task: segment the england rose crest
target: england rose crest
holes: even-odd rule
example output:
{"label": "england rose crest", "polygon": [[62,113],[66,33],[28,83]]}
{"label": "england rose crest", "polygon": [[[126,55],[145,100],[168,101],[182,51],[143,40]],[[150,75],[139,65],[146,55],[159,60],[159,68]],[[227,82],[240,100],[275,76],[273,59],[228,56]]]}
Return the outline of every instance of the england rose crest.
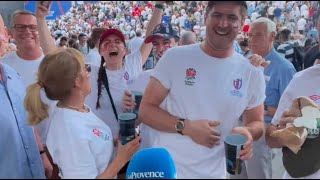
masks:
{"label": "england rose crest", "polygon": [[186,70],[186,79],[190,80],[191,79],[195,79],[196,75],[196,70],[192,68],[190,68]]}
{"label": "england rose crest", "polygon": [[196,70],[193,68],[188,68],[186,71],[185,84],[191,86],[193,86],[195,82],[194,81],[196,78],[196,74],[197,76]]}

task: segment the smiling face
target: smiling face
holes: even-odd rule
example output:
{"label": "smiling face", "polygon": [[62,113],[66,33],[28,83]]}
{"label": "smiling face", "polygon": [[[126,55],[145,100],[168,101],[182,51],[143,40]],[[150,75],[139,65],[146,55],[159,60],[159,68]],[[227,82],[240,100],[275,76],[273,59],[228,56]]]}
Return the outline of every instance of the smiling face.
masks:
{"label": "smiling face", "polygon": [[162,37],[155,37],[152,42],[154,50],[155,50],[156,56],[156,57],[161,58],[166,51],[171,48],[177,45],[174,38],[167,39]]}
{"label": "smiling face", "polygon": [[249,36],[248,41],[249,47],[252,51],[254,54],[258,54],[259,55],[264,56],[270,51],[272,46],[273,46],[273,42],[275,38],[276,34],[275,32],[268,32],[267,25],[263,23],[259,23],[252,26],[249,31]]}
{"label": "smiling face", "polygon": [[106,62],[107,66],[107,67],[121,64],[122,66],[122,62],[127,52],[127,50],[124,43],[121,39],[121,38],[115,35],[110,35],[101,43],[100,48],[100,52],[101,54],[104,58]]}
{"label": "smiling face", "polygon": [[11,32],[13,37],[16,41],[17,45],[19,48],[28,49],[38,47],[40,47],[40,43],[39,38],[37,27],[37,21],[35,16],[31,15],[17,15],[14,19],[14,25]]}
{"label": "smiling face", "polygon": [[241,29],[244,23],[244,21],[241,15],[241,6],[233,3],[218,3],[214,5],[210,11],[206,13],[205,18],[206,32],[207,36],[206,37],[206,41],[212,49],[219,50],[226,50],[233,47],[234,40],[238,33]]}

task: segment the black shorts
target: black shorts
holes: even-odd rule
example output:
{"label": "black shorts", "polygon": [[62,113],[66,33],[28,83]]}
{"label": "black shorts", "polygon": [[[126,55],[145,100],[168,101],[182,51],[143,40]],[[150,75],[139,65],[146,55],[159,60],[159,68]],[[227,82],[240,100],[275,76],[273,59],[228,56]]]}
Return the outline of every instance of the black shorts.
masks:
{"label": "black shorts", "polygon": [[120,170],[118,173],[119,174],[126,174],[128,166],[128,165],[130,161],[128,161]]}

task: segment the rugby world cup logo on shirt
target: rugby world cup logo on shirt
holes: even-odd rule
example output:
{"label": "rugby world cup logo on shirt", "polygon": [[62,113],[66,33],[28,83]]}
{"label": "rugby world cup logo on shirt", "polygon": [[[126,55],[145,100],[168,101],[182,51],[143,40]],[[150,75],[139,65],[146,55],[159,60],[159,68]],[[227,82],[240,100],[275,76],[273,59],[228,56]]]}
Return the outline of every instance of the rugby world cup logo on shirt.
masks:
{"label": "rugby world cup logo on shirt", "polygon": [[193,86],[195,82],[194,82],[196,78],[196,74],[197,74],[195,69],[191,68],[189,68],[186,70],[185,85],[192,86]]}
{"label": "rugby world cup logo on shirt", "polygon": [[316,104],[320,105],[320,96],[316,95],[313,95],[308,97],[316,103]]}
{"label": "rugby world cup logo on shirt", "polygon": [[233,80],[233,84],[234,90],[231,91],[231,94],[234,96],[242,97],[243,95],[240,90],[242,87],[243,83],[242,79],[238,79],[240,78]]}
{"label": "rugby world cup logo on shirt", "polygon": [[98,138],[104,141],[108,141],[110,138],[111,137],[107,134],[106,134],[95,128],[95,129],[92,130],[93,135]]}
{"label": "rugby world cup logo on shirt", "polygon": [[124,76],[124,79],[128,81],[129,79],[129,73],[127,71],[125,72],[123,78]]}

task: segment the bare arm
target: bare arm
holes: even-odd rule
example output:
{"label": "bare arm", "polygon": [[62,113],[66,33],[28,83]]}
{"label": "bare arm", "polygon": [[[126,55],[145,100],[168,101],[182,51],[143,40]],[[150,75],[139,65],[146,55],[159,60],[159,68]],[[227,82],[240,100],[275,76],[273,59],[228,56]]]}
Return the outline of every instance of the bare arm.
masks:
{"label": "bare arm", "polygon": [[[46,152],[45,152],[41,154],[41,156],[43,163],[45,171],[45,174],[47,178],[51,178],[51,176],[53,171],[53,167],[47,156]],[[36,127],[34,127],[34,132],[36,140],[37,146],[38,144],[39,153],[41,152],[39,151],[44,151],[44,148],[39,135],[38,131]]]}
{"label": "bare arm", "polygon": [[115,177],[116,177],[116,176],[120,170],[125,164],[122,160],[121,162],[118,158],[115,158],[103,173],[96,177],[98,178],[95,179],[111,179]]}
{"label": "bare arm", "polygon": [[281,141],[280,143],[279,138],[277,138],[270,136],[274,131],[278,130],[278,128],[271,124],[267,129],[266,132],[266,141],[269,147],[272,148],[281,148],[283,147]]}
{"label": "bare arm", "polygon": [[175,127],[175,125],[178,120],[178,118],[176,118],[171,115],[166,111],[162,109],[159,107],[160,105],[167,96],[169,92],[158,80],[152,77],[151,77],[150,81],[146,89],[140,106],[139,115],[141,122],[144,123],[161,131],[167,132],[174,133],[176,132]]}
{"label": "bare arm", "polygon": [[277,110],[277,108],[269,106],[268,107],[266,113],[268,116],[273,117],[275,114]]}
{"label": "bare arm", "polygon": [[37,5],[37,13],[36,11],[38,29],[40,41],[40,44],[43,51],[44,55],[46,55],[58,49],[55,44],[52,38],[45,19],[46,15],[48,15],[49,11],[46,7],[41,4],[41,1],[39,1]]}
{"label": "bare arm", "polygon": [[266,135],[266,141],[269,147],[274,148],[281,148],[284,146],[284,142],[281,141],[280,138],[276,137],[272,137],[271,135],[274,131],[283,129],[285,128],[287,123],[293,123],[294,119],[298,118],[296,117],[294,117],[291,113],[290,115],[289,110],[285,110],[283,113],[278,125],[274,125],[272,124],[267,128]]}
{"label": "bare arm", "polygon": [[264,106],[262,105],[260,105],[256,107],[249,110],[246,110],[243,115],[244,119],[244,126],[248,129],[251,134],[253,138],[253,140],[257,140],[263,135],[264,129],[263,114],[264,116]]}
{"label": "bare arm", "polygon": [[132,157],[139,149],[140,148],[140,144],[141,138],[138,136],[133,140],[124,145],[123,146],[119,140],[118,145],[117,155],[113,160],[109,166],[107,167],[103,173],[96,177],[98,179],[111,179],[115,177],[121,169]]}
{"label": "bare arm", "polygon": [[[146,36],[144,37],[148,37],[152,32],[157,25],[161,23],[163,12],[163,10],[158,8],[154,8],[153,14],[152,15],[151,20],[150,20],[146,30]],[[140,48],[140,52],[142,56],[142,64],[145,64],[149,56],[153,46],[151,43],[145,44],[144,42]],[[156,4],[161,4],[163,5],[165,1],[157,1]]]}

